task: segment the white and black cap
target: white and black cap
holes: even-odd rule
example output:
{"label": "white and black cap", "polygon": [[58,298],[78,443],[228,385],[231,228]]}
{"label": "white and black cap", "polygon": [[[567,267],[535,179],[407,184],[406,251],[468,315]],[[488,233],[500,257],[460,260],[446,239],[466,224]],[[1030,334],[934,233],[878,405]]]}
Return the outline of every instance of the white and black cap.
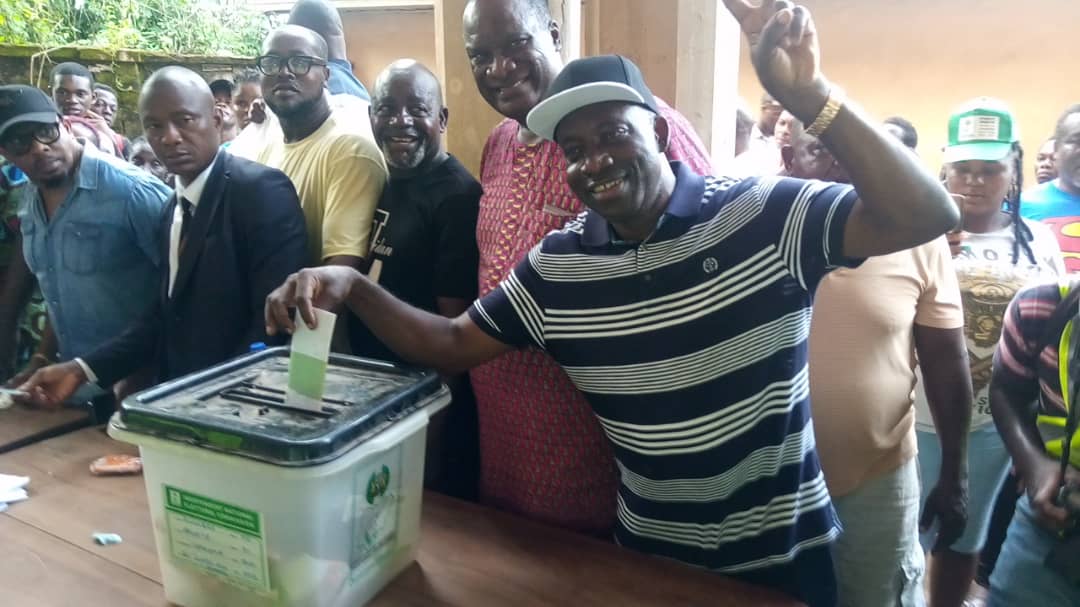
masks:
{"label": "white and black cap", "polygon": [[646,84],[639,68],[627,58],[617,55],[604,55],[579,59],[568,63],[554,80],[540,103],[530,111],[527,117],[527,126],[529,130],[546,139],[554,141],[556,129],[561,121],[574,111],[593,104],[616,101],[639,105],[659,114],[655,99]]}

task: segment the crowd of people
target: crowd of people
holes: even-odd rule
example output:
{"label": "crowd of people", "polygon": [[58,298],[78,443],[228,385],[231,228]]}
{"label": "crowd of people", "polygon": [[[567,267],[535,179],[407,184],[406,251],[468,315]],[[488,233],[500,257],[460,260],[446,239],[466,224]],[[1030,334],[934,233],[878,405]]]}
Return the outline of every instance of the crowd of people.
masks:
{"label": "crowd of people", "polygon": [[314,325],[313,306],[344,314],[334,350],[437,369],[451,388],[454,404],[431,425],[425,482],[434,489],[785,592],[812,606],[964,606],[974,579],[989,587],[989,605],[1080,604],[1080,451],[1072,453],[1080,332],[1072,330],[1080,296],[1068,275],[1080,266],[1080,105],[1067,108],[1034,159],[1038,184],[1026,188],[1016,118],[1004,101],[983,97],[959,104],[941,130],[949,135],[940,174],[919,160],[917,128],[904,118],[873,121],[824,77],[814,24],[807,10],[785,2],[724,1],[749,40],[755,70],[766,90],[757,120],[738,110],[734,161],[716,168],[687,118],[652,93],[639,69],[620,55],[561,61],[561,33],[544,0],[469,0],[463,19],[465,45],[478,92],[503,118],[485,143],[479,176],[473,176],[442,144],[451,115],[436,75],[412,59],[395,60],[366,88],[351,72],[339,15],[325,0],[300,0],[247,71],[213,83],[182,67],[163,67],[143,82],[137,109],[144,135],[130,141],[113,130],[118,96],[81,64],[60,63],[49,76],[50,95],[26,85],[0,86],[1,331],[0,370],[34,407],[91,401],[102,417],[132,391],[221,363],[257,343],[284,344],[298,321]]}

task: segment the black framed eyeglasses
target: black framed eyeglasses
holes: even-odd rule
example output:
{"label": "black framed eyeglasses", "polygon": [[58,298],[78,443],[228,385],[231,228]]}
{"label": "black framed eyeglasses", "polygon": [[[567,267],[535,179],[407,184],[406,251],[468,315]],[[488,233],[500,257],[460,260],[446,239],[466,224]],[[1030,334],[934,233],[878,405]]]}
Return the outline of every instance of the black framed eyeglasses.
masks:
{"label": "black framed eyeglasses", "polygon": [[13,154],[19,156],[26,154],[31,150],[33,140],[45,145],[54,144],[60,137],[60,128],[58,124],[39,124],[29,129],[22,129],[18,132],[6,136],[0,144],[3,147]]}
{"label": "black framed eyeglasses", "polygon": [[309,72],[313,65],[323,66],[327,65],[327,62],[316,57],[304,55],[293,55],[286,58],[277,55],[267,54],[256,58],[255,63],[260,72],[266,75],[277,75],[280,71],[282,66],[285,65],[291,74],[299,76],[305,75]]}

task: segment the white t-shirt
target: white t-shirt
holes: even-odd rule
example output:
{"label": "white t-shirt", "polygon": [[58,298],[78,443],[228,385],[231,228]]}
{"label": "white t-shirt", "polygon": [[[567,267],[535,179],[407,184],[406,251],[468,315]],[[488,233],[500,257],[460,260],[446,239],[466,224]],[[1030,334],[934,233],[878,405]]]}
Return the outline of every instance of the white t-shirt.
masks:
{"label": "white t-shirt", "polygon": [[[974,396],[971,431],[992,424],[989,402],[989,387],[993,355],[1000,337],[1005,311],[1016,293],[1026,286],[1054,280],[1065,271],[1057,240],[1047,225],[1023,219],[1033,236],[1030,246],[1037,262],[1033,265],[1022,247],[1016,265],[1012,263],[1014,236],[1013,225],[999,231],[980,234],[967,233],[961,251],[954,259],[964,310],[965,332]],[[933,422],[919,373],[916,395],[916,426],[919,431],[934,432]]]}

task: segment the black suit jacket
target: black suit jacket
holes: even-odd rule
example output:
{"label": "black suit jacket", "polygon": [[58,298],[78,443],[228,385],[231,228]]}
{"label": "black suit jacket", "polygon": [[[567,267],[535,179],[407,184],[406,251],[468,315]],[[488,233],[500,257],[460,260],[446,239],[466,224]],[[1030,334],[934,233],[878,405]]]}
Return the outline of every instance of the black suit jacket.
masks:
{"label": "black suit jacket", "polygon": [[[157,380],[164,381],[212,366],[247,351],[252,342],[280,343],[283,339],[271,340],[265,335],[264,304],[267,294],[305,265],[307,253],[304,216],[294,187],[285,173],[232,155],[223,150],[217,156],[188,229],[187,242],[181,252],[172,297],[168,294],[169,271],[163,272],[159,296],[147,314],[132,324],[123,334],[83,358],[103,386],[111,385],[156,359],[158,365]],[[162,258],[168,260],[170,228],[177,200],[175,194],[162,217]]]}

